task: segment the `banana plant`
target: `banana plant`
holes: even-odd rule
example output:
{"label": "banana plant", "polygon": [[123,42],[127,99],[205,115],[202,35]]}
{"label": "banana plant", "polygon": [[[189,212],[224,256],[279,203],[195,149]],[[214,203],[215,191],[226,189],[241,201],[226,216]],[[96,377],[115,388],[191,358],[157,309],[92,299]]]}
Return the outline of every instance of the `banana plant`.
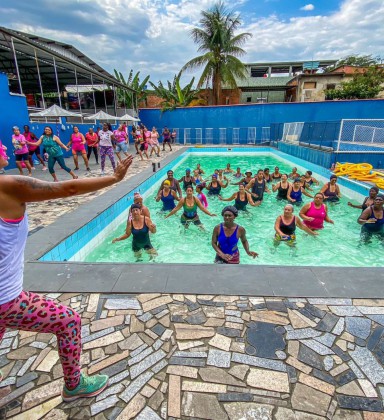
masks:
{"label": "banana plant", "polygon": [[124,103],[127,108],[136,108],[136,103],[134,95],[137,95],[137,103],[144,102],[147,106],[147,102],[148,92],[146,86],[150,78],[149,74],[140,82],[140,74],[139,70],[134,76],[132,68],[126,80],[122,73],[114,69],[116,79],[129,88],[134,90],[137,94],[133,94],[132,92],[122,89],[117,88],[117,93],[118,99],[120,103]]}

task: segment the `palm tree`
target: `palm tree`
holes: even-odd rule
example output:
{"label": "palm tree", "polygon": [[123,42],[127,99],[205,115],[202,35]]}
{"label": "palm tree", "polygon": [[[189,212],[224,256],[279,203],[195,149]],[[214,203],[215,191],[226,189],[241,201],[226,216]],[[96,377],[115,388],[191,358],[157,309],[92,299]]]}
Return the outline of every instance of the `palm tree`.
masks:
{"label": "palm tree", "polygon": [[153,88],[157,97],[163,98],[162,107],[162,112],[170,110],[173,110],[177,107],[185,107],[191,104],[191,102],[197,99],[200,92],[200,90],[193,89],[194,77],[183,89],[180,84],[181,72],[173,78],[173,82],[167,81],[167,86],[166,88],[160,80],[157,86],[151,82],[149,82]]}
{"label": "palm tree", "polygon": [[201,28],[193,28],[191,31],[191,36],[195,43],[199,46],[198,51],[204,54],[194,58],[188,62],[183,66],[182,71],[188,70],[193,70],[205,66],[197,86],[200,89],[204,84],[208,87],[212,84],[214,103],[216,105],[220,103],[220,95],[223,85],[233,88],[237,88],[236,78],[243,79],[246,75],[246,69],[244,65],[237,57],[244,55],[246,53],[241,47],[252,34],[248,33],[234,34],[241,24],[240,16],[226,10],[223,3],[220,1],[207,11],[202,11],[202,17],[200,21]]}
{"label": "palm tree", "polygon": [[[131,70],[127,79],[125,79],[121,72],[119,72],[114,68],[115,77],[123,84],[137,92],[136,93],[138,102],[144,101],[147,106],[147,99],[148,93],[146,87],[146,85],[150,77],[151,76],[146,76],[143,81],[140,81],[140,71],[133,75],[133,70]],[[137,108],[137,104],[132,94],[128,91],[121,89],[117,89],[117,93],[119,101],[125,104],[125,107],[135,109]]]}

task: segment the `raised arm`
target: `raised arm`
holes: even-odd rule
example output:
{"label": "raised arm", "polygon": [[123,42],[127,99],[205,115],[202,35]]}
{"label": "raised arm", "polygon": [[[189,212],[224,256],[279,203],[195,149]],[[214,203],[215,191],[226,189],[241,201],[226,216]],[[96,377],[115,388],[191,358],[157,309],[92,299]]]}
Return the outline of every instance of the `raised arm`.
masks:
{"label": "raised arm", "polygon": [[234,200],[237,194],[237,192],[236,192],[232,194],[233,195],[228,198],[224,198],[220,196],[219,195],[219,200],[224,201],[230,201]]}
{"label": "raised arm", "polygon": [[277,183],[272,185],[272,191],[275,192],[277,191],[281,184],[281,182],[279,182]]}
{"label": "raised arm", "polygon": [[[59,138],[60,137],[54,136],[53,135],[53,140],[61,147],[65,149],[67,151],[69,150],[68,146],[64,145]],[[72,143],[72,140],[70,140],[69,145]]]}
{"label": "raised arm", "polygon": [[178,196],[174,190],[171,190],[171,193],[173,197],[176,201],[180,201],[181,198]]}
{"label": "raised arm", "polygon": [[208,215],[212,217],[216,216],[216,214],[210,213],[202,204],[200,200],[196,197],[195,196],[195,201],[197,205],[200,209],[202,211]]}
{"label": "raised arm", "polygon": [[150,232],[154,234],[155,232],[156,234],[156,226],[150,218],[147,218],[145,219],[147,227],[149,228]]}
{"label": "raised arm", "polygon": [[43,137],[45,136],[41,136],[37,142],[28,142],[27,140],[27,144],[29,145],[40,146],[43,140]]}
{"label": "raised arm", "polygon": [[162,190],[159,190],[155,198],[156,202],[160,201],[161,200]]}

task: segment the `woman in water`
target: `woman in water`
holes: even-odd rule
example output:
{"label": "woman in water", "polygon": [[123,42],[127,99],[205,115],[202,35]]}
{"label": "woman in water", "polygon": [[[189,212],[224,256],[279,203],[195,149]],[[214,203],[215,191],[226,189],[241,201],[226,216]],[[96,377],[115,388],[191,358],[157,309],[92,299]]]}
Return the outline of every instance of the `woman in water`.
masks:
{"label": "woman in water", "polygon": [[220,201],[230,201],[235,200],[234,207],[238,210],[247,211],[246,207],[248,203],[252,206],[256,206],[257,205],[253,202],[252,197],[250,193],[246,191],[244,185],[240,184],[238,192],[234,192],[231,197],[227,198],[223,198],[219,196]]}
{"label": "woman in water", "polygon": [[[19,171],[20,175],[24,175],[22,163],[23,162],[28,171],[28,176],[32,176],[32,168],[29,161],[29,156],[28,143],[24,136],[20,132],[19,127],[15,126],[13,128],[12,142],[14,149],[15,158],[17,167]],[[38,143],[32,143],[36,145]]]}
{"label": "woman in water", "polygon": [[310,194],[306,192],[304,188],[301,186],[301,182],[300,178],[296,178],[293,183],[289,185],[287,196],[288,201],[295,204],[301,204],[302,202],[302,194],[303,194],[311,198],[314,198]]}
{"label": "woman in water", "polygon": [[244,176],[241,172],[241,168],[239,167],[237,167],[236,171],[233,175],[234,178],[239,179],[243,178]]}
{"label": "woman in water", "polygon": [[125,232],[123,235],[117,238],[113,239],[112,243],[124,240],[128,238],[132,235],[133,238],[132,243],[132,249],[136,258],[140,258],[143,250],[147,252],[151,256],[151,260],[157,253],[150,241],[149,232],[156,233],[156,226],[151,220],[151,219],[142,214],[141,207],[137,204],[133,204],[130,209],[130,213],[132,217],[128,219]]}
{"label": "woman in water", "polygon": [[334,224],[333,220],[329,218],[327,206],[323,203],[324,199],[324,195],[320,192],[315,194],[313,201],[304,205],[300,211],[299,215],[303,220],[304,225],[313,230],[318,230],[323,229],[324,225],[324,221],[328,223]]}
{"label": "woman in water", "polygon": [[183,213],[180,220],[182,225],[187,229],[191,223],[197,226],[202,230],[205,230],[201,222],[197,213],[197,207],[206,214],[211,217],[215,217],[216,215],[209,212],[202,204],[198,198],[193,196],[193,187],[191,186],[186,189],[186,197],[181,198],[178,204],[165,218],[168,218],[177,212],[183,207]]}
{"label": "woman in water", "polygon": [[371,187],[369,191],[369,196],[365,198],[362,204],[360,205],[355,205],[350,202],[346,203],[351,207],[361,209],[363,211],[369,207],[370,206],[374,204],[374,200],[378,194],[379,192],[379,188],[375,186],[373,187]]}
{"label": "woman in water", "polygon": [[314,191],[313,190],[310,186],[310,185],[306,180],[305,175],[301,175],[300,178],[300,184],[302,187],[303,188],[310,191]]}
{"label": "woman in water", "polygon": [[125,156],[128,156],[128,136],[126,132],[123,124],[119,125],[118,129],[113,132],[113,139],[115,140],[116,144],[115,152],[118,159],[120,161],[122,160],[120,154],[122,151]]}
{"label": "woman in water", "polygon": [[224,174],[229,175],[233,173],[234,173],[234,171],[232,168],[231,170],[230,163],[227,163],[226,168],[224,170]]}
{"label": "woman in water", "polygon": [[287,200],[287,196],[289,188],[291,185],[288,181],[288,176],[287,174],[283,174],[282,173],[280,182],[272,186],[273,193],[274,192],[278,191],[276,198],[279,200]]}
{"label": "woman in water", "polygon": [[159,192],[155,199],[157,202],[161,200],[163,204],[162,209],[162,211],[169,211],[173,210],[176,206],[175,201],[179,201],[179,199],[175,191],[171,189],[171,185],[170,181],[167,180],[163,182],[163,187]]}
{"label": "woman in water", "polygon": [[205,186],[201,184],[196,186],[196,195],[197,197],[201,202],[206,209],[208,207],[208,203],[207,199],[205,195],[202,191],[205,187]]}
{"label": "woman in water", "polygon": [[312,176],[312,171],[307,170],[305,174],[305,179],[307,183],[311,186],[313,184],[319,185],[319,181]]}
{"label": "woman in water", "polygon": [[317,231],[316,233],[302,223],[299,217],[298,217],[293,214],[295,208],[290,204],[286,204],[283,214],[278,216],[275,222],[275,235],[274,242],[275,246],[279,245],[281,241],[285,242],[290,246],[295,246],[296,236],[295,234],[296,226],[313,236],[317,235]]}
{"label": "woman in water", "polygon": [[281,179],[282,175],[279,170],[279,167],[275,167],[274,171],[271,176],[272,180],[274,181],[279,180]]}
{"label": "woman in water", "polygon": [[79,127],[75,126],[73,128],[73,132],[70,137],[70,140],[67,145],[68,149],[72,144],[72,152],[73,158],[75,165],[75,170],[79,170],[78,160],[78,156],[79,152],[82,155],[84,162],[87,171],[90,171],[88,159],[86,154],[86,150],[85,147],[86,141],[82,133],[80,133],[78,128]]}
{"label": "woman in water", "polygon": [[[81,372],[80,358],[81,354],[81,316],[72,309],[68,307],[35,293],[23,290],[24,251],[28,234],[28,220],[26,210],[27,203],[58,199],[93,192],[112,185],[122,180],[132,162],[132,157],[128,157],[118,167],[114,175],[103,178],[92,178],[56,183],[45,182],[25,177],[15,176],[6,176],[1,179],[0,186],[0,236],[2,243],[0,250],[0,343],[7,329],[29,331],[33,333],[46,333],[55,334],[57,338],[57,345],[64,376],[64,384],[62,394],[64,401],[72,401],[79,398],[96,396],[106,388],[109,376],[103,375],[96,375],[89,377]],[[7,160],[0,154],[0,169],[8,164]]]}
{"label": "woman in water", "polygon": [[222,181],[218,180],[218,175],[214,174],[215,175],[212,175],[211,181],[206,187],[208,191],[208,195],[220,195],[221,190],[222,188],[226,188],[228,185],[228,180],[226,180],[226,184],[225,185]]}
{"label": "woman in water", "polygon": [[261,205],[262,201],[263,201],[264,193],[267,192],[269,193],[270,191],[267,186],[267,184],[264,178],[264,171],[260,168],[257,173],[256,177],[252,178],[250,182],[247,184],[245,188],[247,192],[251,193],[252,198],[253,198],[256,205],[257,206]]}
{"label": "woman in water", "polygon": [[201,168],[201,164],[199,162],[196,167],[196,169],[199,173],[201,175],[205,174],[205,171]]}
{"label": "woman in water", "polygon": [[185,175],[180,179],[178,181],[180,184],[182,181],[183,185],[182,187],[184,191],[188,188],[187,187],[191,186],[195,183],[194,179],[191,175],[191,169],[187,168],[186,171]]}
{"label": "woman in water", "polygon": [[53,135],[53,132],[51,127],[48,126],[44,128],[44,133],[36,143],[33,143],[38,146],[42,145],[48,155],[48,167],[49,171],[53,178],[55,182],[58,182],[58,179],[55,173],[54,166],[57,161],[60,167],[71,175],[74,180],[78,178],[71,169],[66,166],[63,155],[62,148],[67,151],[70,149],[64,145],[57,136]]}
{"label": "woman in water", "polygon": [[363,211],[358,220],[358,224],[362,225],[361,232],[361,241],[365,243],[370,243],[373,236],[378,237],[384,245],[384,211],[383,207],[384,203],[384,195],[378,194],[374,200],[374,204]]}
{"label": "woman in water", "polygon": [[330,182],[326,183],[322,188],[320,191],[324,196],[324,201],[327,202],[338,202],[341,197],[341,195],[339,187],[336,183],[337,183],[337,176],[335,175],[331,175],[330,180]]}
{"label": "woman in water", "polygon": [[239,181],[235,183],[232,183],[232,185],[238,185],[242,184],[242,185],[246,186],[251,182],[253,178],[252,177],[252,171],[248,170],[245,172],[245,176]]}
{"label": "woman in water", "polygon": [[150,133],[150,139],[151,151],[149,156],[151,157],[153,152],[155,152],[156,156],[159,157],[160,157],[160,153],[159,138],[159,134],[156,128],[157,127],[153,127],[151,132]]}
{"label": "woman in water", "polygon": [[101,161],[101,175],[104,175],[105,164],[106,156],[109,156],[110,161],[114,171],[116,166],[114,155],[114,151],[112,143],[113,135],[112,131],[109,129],[109,125],[104,122],[102,130],[99,131],[98,135],[98,139],[99,149]]}
{"label": "woman in water", "polygon": [[167,179],[163,181],[159,188],[158,193],[160,192],[163,187],[164,182],[167,180],[170,182],[170,188],[176,192],[177,192],[180,199],[182,196],[182,190],[181,190],[179,182],[174,177],[174,173],[172,170],[168,170],[167,173]]}
{"label": "woman in water", "polygon": [[[139,192],[135,192],[134,194],[133,203],[138,205],[141,211],[141,214],[149,219],[150,219],[150,212],[148,208],[143,203],[143,198]],[[129,210],[129,216],[127,217],[133,218]]]}
{"label": "woman in water", "polygon": [[300,177],[300,176],[297,171],[297,169],[295,166],[292,170],[292,172],[287,176],[291,179],[295,179]]}
{"label": "woman in water", "polygon": [[199,172],[196,168],[194,171],[193,178],[193,182],[196,186],[201,184],[205,184],[204,183],[203,179],[199,173]]}
{"label": "woman in water", "polygon": [[264,174],[264,178],[267,183],[273,182],[272,181],[272,177],[271,177],[269,168],[265,168],[263,172]]}
{"label": "woman in water", "polygon": [[216,252],[215,263],[220,264],[240,264],[240,258],[238,246],[239,238],[246,252],[250,257],[255,258],[259,255],[255,252],[249,250],[249,245],[246,236],[246,232],[244,228],[236,224],[234,221],[238,214],[238,210],[232,206],[227,206],[222,211],[224,222],[216,226],[213,230],[211,245]]}

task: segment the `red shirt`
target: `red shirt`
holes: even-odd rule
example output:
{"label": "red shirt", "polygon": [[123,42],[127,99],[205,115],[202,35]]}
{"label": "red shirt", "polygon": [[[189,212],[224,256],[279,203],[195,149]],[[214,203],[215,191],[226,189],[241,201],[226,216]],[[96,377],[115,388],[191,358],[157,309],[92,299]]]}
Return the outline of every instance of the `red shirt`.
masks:
{"label": "red shirt", "polygon": [[87,145],[93,147],[98,145],[94,143],[97,143],[98,137],[97,133],[90,134],[89,132],[87,133],[86,133],[85,137],[87,144]]}

